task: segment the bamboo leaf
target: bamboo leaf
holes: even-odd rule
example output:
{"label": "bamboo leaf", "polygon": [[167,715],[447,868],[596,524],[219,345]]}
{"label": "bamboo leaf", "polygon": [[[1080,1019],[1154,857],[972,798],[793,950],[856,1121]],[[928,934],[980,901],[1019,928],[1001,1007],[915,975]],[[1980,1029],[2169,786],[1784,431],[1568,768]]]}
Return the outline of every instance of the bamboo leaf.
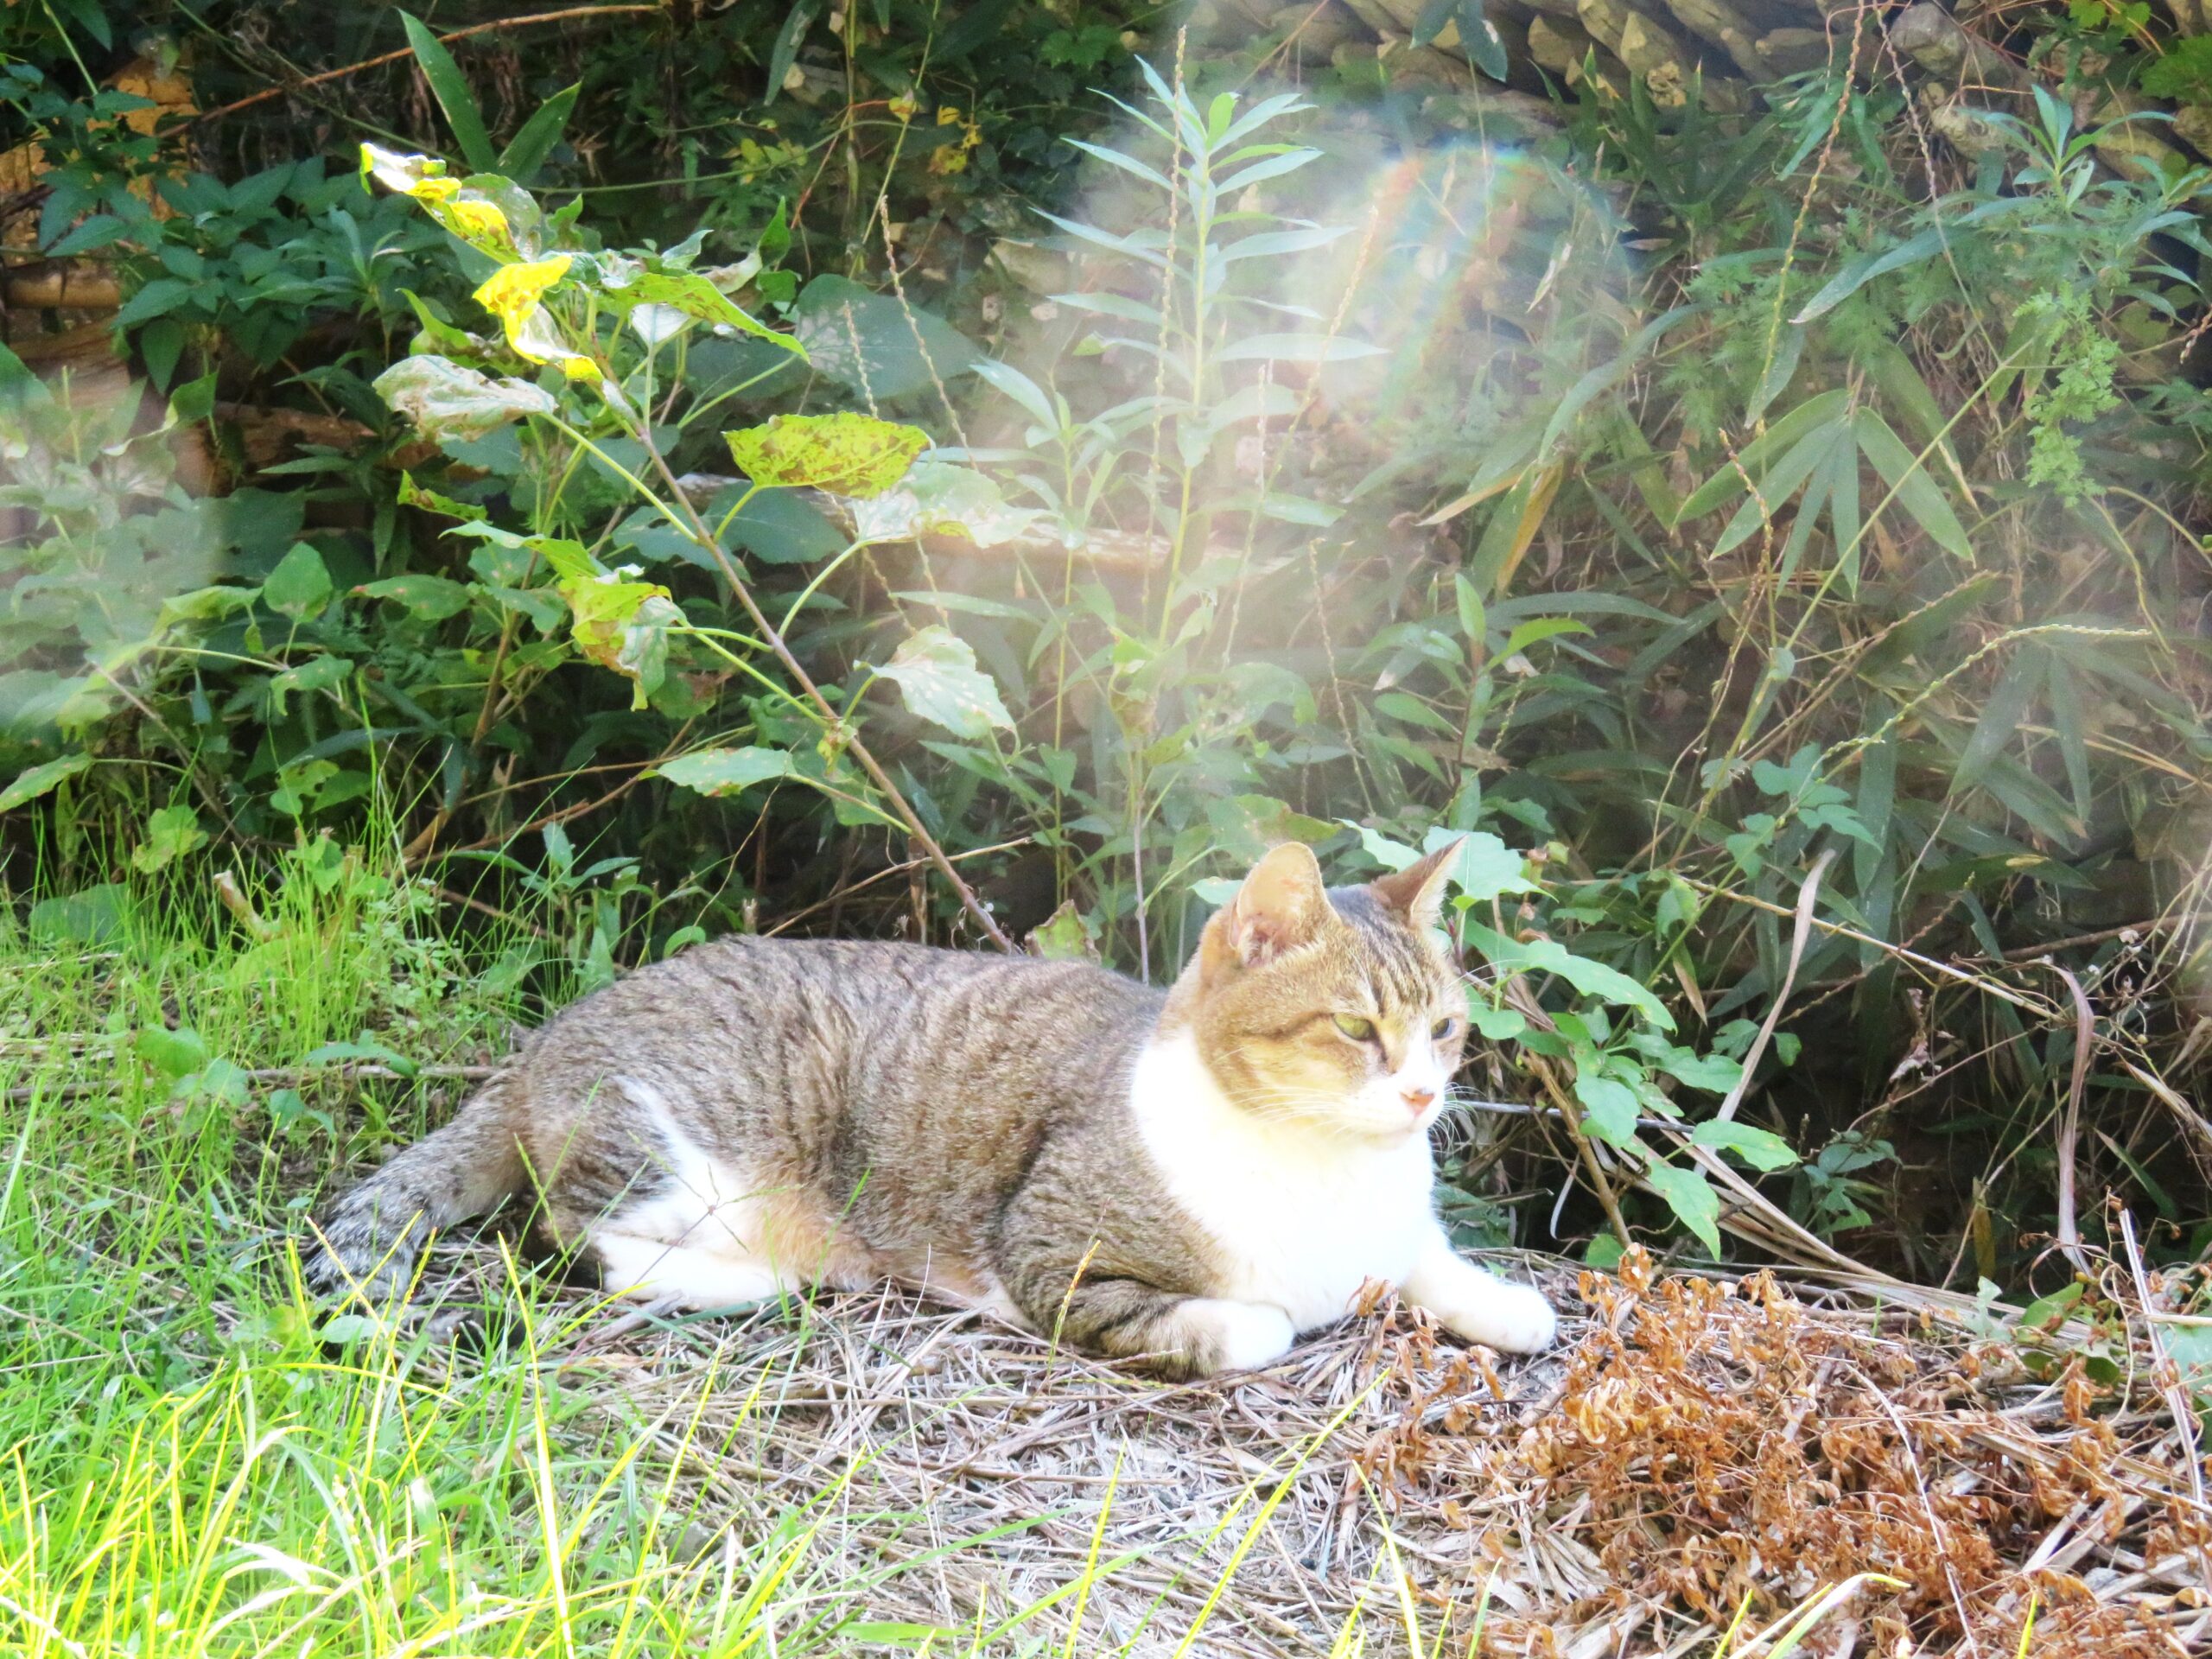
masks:
{"label": "bamboo leaf", "polygon": [[399,15],[410,47],[453,133],[461,156],[473,173],[487,174],[498,171],[499,161],[467,83],[449,51],[422,22],[403,10]]}
{"label": "bamboo leaf", "polygon": [[581,92],[581,81],[557,92],[527,120],[499,155],[495,171],[517,182],[526,182],[543,165],[561,137]]}
{"label": "bamboo leaf", "polygon": [[1863,405],[1853,417],[1861,450],[1894,491],[1897,502],[1930,538],[1963,560],[1972,563],[1975,555],[1966,531],[1942,494],[1913,454],[1875,410]]}

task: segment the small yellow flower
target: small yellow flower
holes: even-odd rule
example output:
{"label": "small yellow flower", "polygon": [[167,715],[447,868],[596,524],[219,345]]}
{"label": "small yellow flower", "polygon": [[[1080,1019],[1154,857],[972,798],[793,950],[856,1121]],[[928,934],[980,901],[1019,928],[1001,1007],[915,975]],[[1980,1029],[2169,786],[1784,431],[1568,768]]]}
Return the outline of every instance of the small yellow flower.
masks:
{"label": "small yellow flower", "polygon": [[449,202],[459,194],[462,188],[461,181],[450,177],[429,176],[421,179],[410,187],[406,194],[435,209]]}
{"label": "small yellow flower", "polygon": [[963,113],[959,107],[949,105],[940,106],[936,112],[936,124],[940,126],[957,124],[963,119]]}
{"label": "small yellow flower", "polygon": [[569,356],[560,359],[560,366],[564,375],[571,381],[596,381],[601,378],[601,372],[597,364],[589,359],[579,356]]}
{"label": "small yellow flower", "polygon": [[496,271],[474,292],[474,298],[502,322],[510,346],[523,356],[537,362],[550,361],[563,353],[546,348],[559,337],[541,308],[542,296],[563,277],[573,262],[564,255],[542,260],[509,264]]}
{"label": "small yellow flower", "polygon": [[903,93],[889,101],[888,107],[890,113],[901,123],[910,122],[919,111],[918,101],[911,92]]}
{"label": "small yellow flower", "polygon": [[504,321],[511,334],[548,291],[565,276],[573,262],[568,255],[557,255],[545,259],[510,264],[495,272],[474,294],[478,302]]}

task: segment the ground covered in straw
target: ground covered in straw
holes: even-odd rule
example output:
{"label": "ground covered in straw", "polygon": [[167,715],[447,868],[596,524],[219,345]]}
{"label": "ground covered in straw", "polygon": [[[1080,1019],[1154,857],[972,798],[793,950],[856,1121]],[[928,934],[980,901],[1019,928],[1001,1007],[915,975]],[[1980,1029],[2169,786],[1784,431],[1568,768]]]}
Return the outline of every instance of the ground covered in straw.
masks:
{"label": "ground covered in straw", "polygon": [[[592,1414],[680,1465],[687,1552],[741,1554],[765,1517],[809,1504],[811,1554],[837,1576],[912,1564],[883,1580],[852,1640],[912,1645],[923,1626],[987,1631],[1020,1608],[1025,1640],[1081,1622],[1082,1651],[1284,1656],[1406,1649],[1548,1656],[1697,1655],[1750,1653],[1825,1589],[1874,1573],[1821,1621],[1804,1650],[1827,1655],[2169,1656],[2205,1651],[2212,1630],[2212,1518],[2194,1491],[2155,1366],[2087,1326],[2056,1329],[2044,1349],[1758,1275],[1737,1281],[1656,1273],[1639,1251],[1615,1275],[1543,1269],[1543,1283],[1573,1314],[1554,1355],[1510,1363],[1458,1346],[1387,1299],[1259,1375],[1166,1387],[894,1293],[703,1319],[608,1311],[574,1325],[557,1369]],[[482,1246],[442,1249],[432,1273],[455,1293],[505,1270]]]}

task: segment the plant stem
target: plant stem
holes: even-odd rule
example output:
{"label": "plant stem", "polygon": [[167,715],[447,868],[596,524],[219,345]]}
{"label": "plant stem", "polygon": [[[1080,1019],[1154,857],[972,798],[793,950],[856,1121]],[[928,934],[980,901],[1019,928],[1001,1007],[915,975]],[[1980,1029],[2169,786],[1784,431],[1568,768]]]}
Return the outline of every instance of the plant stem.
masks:
{"label": "plant stem", "polygon": [[[715,560],[761,638],[832,730],[845,731],[845,724],[757,603],[743,577],[685,495],[643,423],[632,426],[631,435],[640,442],[682,515],[683,530]],[[1018,954],[1018,948],[1001,929],[859,736],[848,732],[844,746],[894,808],[909,835],[953,889],[988,938],[1002,950]]]}

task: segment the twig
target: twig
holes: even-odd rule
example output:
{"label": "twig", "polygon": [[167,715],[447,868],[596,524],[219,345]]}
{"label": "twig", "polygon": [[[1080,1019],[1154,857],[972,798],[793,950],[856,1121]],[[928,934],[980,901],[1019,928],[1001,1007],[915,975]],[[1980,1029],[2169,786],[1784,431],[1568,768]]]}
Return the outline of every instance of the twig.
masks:
{"label": "twig", "polygon": [[[800,909],[762,931],[761,938],[776,937],[807,917],[880,881],[925,867],[931,862],[925,856],[894,863]],[[1026,836],[1014,841],[967,850],[950,855],[954,862],[1011,850],[1027,845],[1033,838]]]}
{"label": "twig", "polygon": [[2064,981],[2071,995],[2075,1014],[2075,1038],[2067,1102],[2059,1128],[2056,1155],[2058,1181],[2056,1238],[2059,1248],[2078,1271],[2088,1271],[2088,1264],[2082,1249],[2076,1211],[2075,1161],[2081,1109],[2084,1096],[2089,1060],[2095,1040],[2094,1012],[2077,976],[2047,958],[2046,964]]}
{"label": "twig", "polygon": [[[2166,1350],[2156,1321],[2147,1278],[2133,1225],[2132,1214],[2123,1207],[2119,1211],[2120,1229],[2139,1305],[2144,1315],[2157,1382],[2173,1415],[2179,1451],[2199,1516],[2199,1529],[2207,1502],[2198,1440],[2198,1421],[2179,1371]],[[2198,1553],[2208,1590],[2212,1590],[2212,1548],[2202,1543],[2201,1530]]]}
{"label": "twig", "polygon": [[1719,1122],[1731,1119],[1739,1105],[1781,1017],[1795,982],[1814,918],[1813,911],[1822,875],[1837,854],[1832,847],[1821,853],[1801,887],[1795,911],[1795,925],[1785,971],[1766,1016],[1742,1060],[1739,1076],[1714,1116]]}
{"label": "twig", "polygon": [[[297,80],[270,87],[196,115],[186,125],[195,125],[221,118],[261,103],[414,56],[412,46]],[[587,16],[624,14],[658,13],[664,9],[657,4],[631,4],[586,6],[485,22],[436,36],[444,44],[477,35],[513,28]]]}
{"label": "twig", "polygon": [[[1827,933],[1873,947],[1931,974],[1954,981],[2035,1014],[2038,1020],[2050,1020],[2056,1012],[2042,1000],[2014,989],[2002,982],[1897,945],[1854,928],[1813,916],[1809,925]],[[1794,912],[1764,899],[1687,875],[1677,877],[1696,891],[1780,916],[1794,916]]]}

